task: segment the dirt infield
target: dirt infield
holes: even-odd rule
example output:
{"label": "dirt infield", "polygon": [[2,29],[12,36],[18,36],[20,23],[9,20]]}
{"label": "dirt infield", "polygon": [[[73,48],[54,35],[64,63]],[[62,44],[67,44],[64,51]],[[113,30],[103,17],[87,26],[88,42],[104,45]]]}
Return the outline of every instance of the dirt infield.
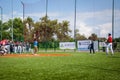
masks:
{"label": "dirt infield", "polygon": [[35,57],[36,55],[36,57],[49,56],[70,56],[70,54],[60,54],[54,53],[56,54],[7,54],[3,56],[0,56],[1,57]]}

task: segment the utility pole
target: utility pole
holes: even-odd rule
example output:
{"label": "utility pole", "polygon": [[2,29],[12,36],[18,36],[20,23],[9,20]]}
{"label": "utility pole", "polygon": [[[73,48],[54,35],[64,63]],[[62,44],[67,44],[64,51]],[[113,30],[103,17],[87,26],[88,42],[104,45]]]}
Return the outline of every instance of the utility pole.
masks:
{"label": "utility pole", "polygon": [[1,41],[2,39],[2,20],[3,10],[1,6],[0,5],[1,13],[1,25],[0,23],[1,31]]}

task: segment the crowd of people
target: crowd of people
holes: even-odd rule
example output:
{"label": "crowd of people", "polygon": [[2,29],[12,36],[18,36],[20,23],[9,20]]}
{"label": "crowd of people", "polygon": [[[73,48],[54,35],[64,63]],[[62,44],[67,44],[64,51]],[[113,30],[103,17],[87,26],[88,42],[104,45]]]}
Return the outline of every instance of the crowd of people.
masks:
{"label": "crowd of people", "polygon": [[13,42],[15,41],[9,41],[11,40],[3,39],[5,40],[1,40],[0,43],[0,54],[2,55],[14,53],[19,53],[19,54],[27,52],[30,52],[31,48],[31,44],[28,42],[17,41]]}

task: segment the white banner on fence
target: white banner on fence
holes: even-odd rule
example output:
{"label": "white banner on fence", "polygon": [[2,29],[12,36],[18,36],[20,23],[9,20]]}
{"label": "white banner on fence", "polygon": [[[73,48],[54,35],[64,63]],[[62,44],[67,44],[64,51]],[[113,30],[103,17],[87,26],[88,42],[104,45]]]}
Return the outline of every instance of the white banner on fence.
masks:
{"label": "white banner on fence", "polygon": [[60,49],[75,49],[75,42],[60,42],[59,45]]}
{"label": "white banner on fence", "polygon": [[97,51],[98,51],[98,41],[93,41],[94,43],[94,50]]}
{"label": "white banner on fence", "polygon": [[84,51],[89,50],[88,47],[91,43],[91,40],[80,40],[82,41],[77,41],[78,50]]}

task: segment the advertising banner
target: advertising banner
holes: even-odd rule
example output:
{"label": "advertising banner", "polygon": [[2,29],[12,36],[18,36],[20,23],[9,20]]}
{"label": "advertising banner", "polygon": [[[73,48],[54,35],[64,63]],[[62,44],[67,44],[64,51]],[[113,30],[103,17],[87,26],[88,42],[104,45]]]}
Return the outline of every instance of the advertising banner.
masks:
{"label": "advertising banner", "polygon": [[59,45],[60,49],[75,49],[75,42],[60,42]]}
{"label": "advertising banner", "polygon": [[[89,45],[91,44],[91,40],[80,40],[82,41],[77,41],[78,50],[83,51],[88,51],[89,49]],[[94,45],[94,50],[97,51],[98,51],[98,41],[93,41]]]}
{"label": "advertising banner", "polygon": [[97,51],[98,51],[98,41],[93,41],[94,43],[94,50]]}
{"label": "advertising banner", "polygon": [[89,48],[88,48],[91,43],[91,40],[79,40],[81,41],[77,41],[78,50],[85,51],[87,50],[88,52]]}

